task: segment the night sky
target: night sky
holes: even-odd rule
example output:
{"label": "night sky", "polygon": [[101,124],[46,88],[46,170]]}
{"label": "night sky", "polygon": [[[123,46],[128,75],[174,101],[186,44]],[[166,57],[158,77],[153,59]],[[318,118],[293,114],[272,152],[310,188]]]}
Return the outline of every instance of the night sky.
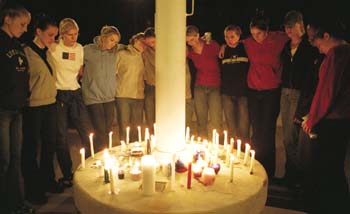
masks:
{"label": "night sky", "polygon": [[[316,17],[321,17],[324,19],[331,17],[336,17],[343,21],[350,29],[350,9],[344,5],[345,0],[330,0],[326,1],[322,0],[259,0],[195,0],[195,15],[187,18],[187,23],[197,25],[201,32],[210,31],[213,33],[213,38],[221,43],[223,42],[223,30],[226,25],[231,24],[237,24],[242,27],[244,33],[243,37],[249,35],[249,24],[250,18],[254,15],[257,8],[264,11],[271,21],[271,29],[276,30],[283,30],[282,25],[284,14],[290,10],[298,10],[302,12],[306,23],[310,20]],[[15,1],[23,5],[32,13],[33,17],[38,13],[46,13],[52,15],[58,20],[67,17],[75,18],[80,28],[79,42],[84,45],[91,42],[94,36],[98,35],[100,28],[104,25],[113,25],[119,28],[122,35],[122,43],[126,44],[131,35],[144,30],[147,26],[153,26],[154,20],[155,0],[51,0],[17,0]],[[23,40],[28,40],[32,38],[32,33],[27,33],[23,36]],[[187,0],[189,7],[192,1]]]}

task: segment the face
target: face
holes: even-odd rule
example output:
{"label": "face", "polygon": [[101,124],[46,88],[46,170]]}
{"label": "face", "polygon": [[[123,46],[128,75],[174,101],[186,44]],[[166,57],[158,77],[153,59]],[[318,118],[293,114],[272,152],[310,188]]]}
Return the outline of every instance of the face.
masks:
{"label": "face", "polygon": [[285,25],[285,31],[288,37],[290,38],[297,37],[301,37],[301,25],[298,23],[297,23],[293,25]]}
{"label": "face", "polygon": [[140,52],[143,52],[146,48],[146,44],[141,40],[143,39],[139,39],[135,41],[133,46]]}
{"label": "face", "polygon": [[322,54],[326,54],[330,48],[329,45],[329,41],[328,36],[324,36],[323,38],[315,38],[314,43],[314,45],[318,48],[320,53]]}
{"label": "face", "polygon": [[156,45],[156,38],[154,37],[146,37],[144,40],[144,41],[147,46],[152,48],[155,49]]}
{"label": "face", "polygon": [[102,40],[103,48],[109,50],[113,49],[118,43],[120,39],[118,35],[116,34],[112,34],[110,35],[102,38]]}
{"label": "face", "polygon": [[308,37],[308,41],[309,41],[311,45],[316,47],[315,41],[313,40],[315,40],[315,36],[317,32],[316,31],[314,28],[309,25],[308,25],[306,30]]}
{"label": "face", "polygon": [[251,34],[253,38],[256,42],[261,43],[265,40],[268,34],[268,32],[266,31],[264,31],[255,27],[251,27],[250,30]]}
{"label": "face", "polygon": [[42,44],[43,45],[46,47],[48,47],[53,43],[55,42],[55,37],[57,36],[58,32],[58,27],[56,26],[49,25],[43,32],[41,29],[37,29],[37,36]]}
{"label": "face", "polygon": [[72,47],[76,44],[78,36],[78,30],[75,28],[73,28],[69,30],[62,35],[62,39],[65,46]]}
{"label": "face", "polygon": [[226,44],[230,47],[235,47],[239,41],[240,37],[240,35],[238,35],[236,31],[229,30],[224,33]]}
{"label": "face", "polygon": [[196,35],[192,35],[186,36],[186,43],[190,46],[192,47],[193,46],[198,43],[199,43],[199,34],[194,34]]}
{"label": "face", "polygon": [[5,24],[7,24],[8,28],[8,32],[10,37],[14,37],[18,38],[25,32],[27,32],[27,28],[29,23],[30,23],[31,18],[30,15],[23,15],[12,18],[8,16],[6,17],[5,18]]}

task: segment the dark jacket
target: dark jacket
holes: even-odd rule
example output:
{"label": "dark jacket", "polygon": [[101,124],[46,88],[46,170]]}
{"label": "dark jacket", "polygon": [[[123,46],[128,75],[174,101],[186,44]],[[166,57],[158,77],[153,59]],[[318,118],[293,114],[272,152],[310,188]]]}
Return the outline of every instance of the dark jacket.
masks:
{"label": "dark jacket", "polygon": [[25,54],[19,42],[14,38],[9,37],[7,33],[0,29],[0,108],[10,110],[17,110],[22,108],[26,106],[28,102],[29,94],[29,81],[28,62]]}

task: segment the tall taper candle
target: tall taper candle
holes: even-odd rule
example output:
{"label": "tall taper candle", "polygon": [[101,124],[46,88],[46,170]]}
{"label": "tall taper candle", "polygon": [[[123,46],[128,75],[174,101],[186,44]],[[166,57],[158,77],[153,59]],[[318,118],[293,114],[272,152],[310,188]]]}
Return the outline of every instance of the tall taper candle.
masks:
{"label": "tall taper candle", "polygon": [[239,160],[240,159],[241,147],[241,141],[239,138],[237,141],[237,157],[235,157]]}
{"label": "tall taper candle", "polygon": [[129,139],[130,127],[126,127],[126,142],[127,146],[129,143]]}
{"label": "tall taper candle", "polygon": [[85,167],[85,149],[83,148],[80,149],[81,159],[81,168],[84,169]]}
{"label": "tall taper candle", "polygon": [[140,144],[141,142],[141,127],[139,126],[137,126],[138,134],[138,140]]}
{"label": "tall taper candle", "polygon": [[247,142],[245,145],[245,151],[243,164],[246,165],[248,160],[248,156],[250,151],[250,146]]}
{"label": "tall taper candle", "polygon": [[250,167],[249,172],[251,174],[253,174],[253,170],[255,159],[255,151],[253,150],[250,151],[251,155]]}
{"label": "tall taper candle", "polygon": [[112,137],[113,133],[111,130],[109,133],[109,149],[112,149]]}
{"label": "tall taper candle", "polygon": [[234,156],[235,155],[231,154],[230,159],[230,182],[232,183],[233,182],[234,170]]}
{"label": "tall taper candle", "polygon": [[91,155],[93,159],[95,155],[94,154],[94,150],[93,137],[93,133],[90,133],[89,137],[90,141],[90,145]]}
{"label": "tall taper candle", "polygon": [[228,131],[224,130],[224,150],[228,149],[227,148],[228,140],[227,138],[228,138],[227,132]]}

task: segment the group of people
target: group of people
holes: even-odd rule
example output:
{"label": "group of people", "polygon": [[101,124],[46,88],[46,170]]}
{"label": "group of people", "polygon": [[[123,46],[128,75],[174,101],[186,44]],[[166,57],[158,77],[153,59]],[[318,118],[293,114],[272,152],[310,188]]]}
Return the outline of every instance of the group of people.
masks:
{"label": "group of people", "polygon": [[[285,16],[284,23],[285,32],[270,31],[268,19],[260,15],[253,18],[250,23],[250,37],[241,40],[242,29],[237,25],[228,25],[224,30],[225,45],[220,45],[207,34],[203,38],[195,25],[187,26],[186,37],[187,48],[186,73],[186,126],[192,123],[192,111],[196,114],[199,136],[205,138],[211,135],[207,125],[221,133],[223,113],[230,136],[249,141],[257,151],[257,158],[264,166],[270,179],[275,175],[275,138],[277,117],[281,111],[283,134],[287,157],[285,178],[290,186],[301,184],[305,188],[306,198],[310,213],[330,213],[347,208],[348,191],[344,170],[345,151],[349,141],[350,125],[350,46],[345,42],[342,22],[311,23],[305,28],[302,13],[290,10]],[[49,15],[40,14],[34,20],[34,39],[23,46],[17,39],[26,31],[31,19],[30,11],[17,5],[2,9],[1,16],[0,45],[0,62],[2,69],[0,84],[0,201],[8,203],[1,203],[0,213],[35,213],[33,209],[24,203],[24,199],[34,204],[42,204],[47,202],[46,192],[60,193],[73,184],[72,162],[69,151],[69,142],[67,138],[69,123],[74,125],[89,156],[89,134],[94,132],[94,144],[97,152],[108,145],[108,134],[111,130],[116,109],[120,140],[126,140],[126,127],[131,127],[130,141],[137,140],[136,126],[142,124],[144,111],[147,125],[152,130],[155,119],[155,65],[156,35],[153,27],[132,36],[128,45],[119,44],[122,35],[115,26],[103,26],[99,35],[93,39],[93,43],[83,46],[78,43],[79,26],[72,18],[65,18],[58,24]],[[56,181],[53,163],[55,153],[63,176]],[[21,187],[22,176],[24,183],[24,195]],[[310,138],[312,134],[318,138]]]}

